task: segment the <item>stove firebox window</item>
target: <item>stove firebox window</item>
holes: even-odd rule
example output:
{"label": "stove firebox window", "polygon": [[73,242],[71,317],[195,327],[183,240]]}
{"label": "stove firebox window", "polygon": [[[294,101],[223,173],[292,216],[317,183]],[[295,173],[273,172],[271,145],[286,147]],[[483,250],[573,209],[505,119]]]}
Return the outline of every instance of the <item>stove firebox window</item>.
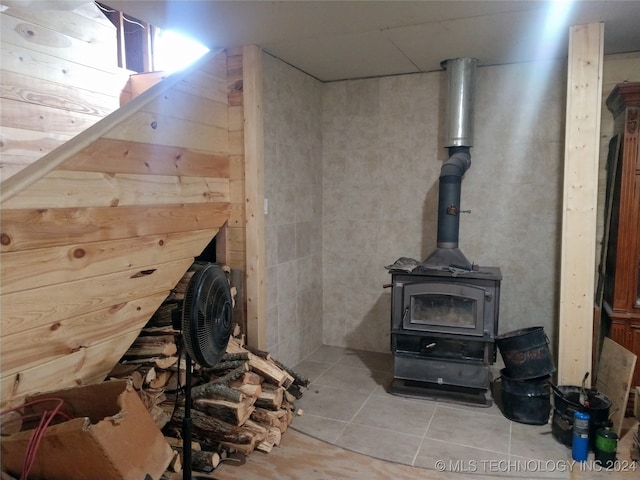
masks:
{"label": "stove firebox window", "polygon": [[411,296],[411,323],[418,324],[440,326],[451,326],[465,328],[475,329],[476,325],[477,311],[476,307],[477,301],[472,298],[441,294],[424,294]]}

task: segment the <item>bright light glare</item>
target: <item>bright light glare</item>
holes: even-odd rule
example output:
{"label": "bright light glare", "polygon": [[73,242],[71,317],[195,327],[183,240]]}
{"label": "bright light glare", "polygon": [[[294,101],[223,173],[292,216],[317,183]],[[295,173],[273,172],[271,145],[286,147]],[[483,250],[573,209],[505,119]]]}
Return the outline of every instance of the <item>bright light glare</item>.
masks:
{"label": "bright light glare", "polygon": [[154,69],[157,71],[163,71],[169,73],[182,69],[193,63],[209,51],[208,48],[189,38],[185,37],[174,31],[167,30],[165,31],[158,31],[155,38],[154,51]]}
{"label": "bright light glare", "polygon": [[555,0],[550,4],[545,23],[541,33],[540,42],[538,46],[538,53],[541,58],[544,57],[545,53],[557,51],[561,37],[567,34],[569,25],[566,23],[573,6],[573,0]]}

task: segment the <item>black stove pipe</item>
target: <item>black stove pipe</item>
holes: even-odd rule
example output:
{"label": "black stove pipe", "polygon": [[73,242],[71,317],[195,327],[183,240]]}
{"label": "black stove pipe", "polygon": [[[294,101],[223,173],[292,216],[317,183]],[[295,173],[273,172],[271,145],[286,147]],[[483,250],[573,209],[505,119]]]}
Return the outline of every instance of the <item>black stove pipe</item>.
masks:
{"label": "black stove pipe", "polygon": [[450,158],[442,165],[439,181],[437,247],[422,264],[429,268],[447,268],[453,266],[471,270],[472,265],[458,248],[461,189],[462,178],[471,165],[470,149],[473,144],[473,125],[475,70],[477,59],[469,58],[458,58],[445,61],[441,64],[448,74],[447,113],[447,135],[446,144]]}
{"label": "black stove pipe", "polygon": [[470,147],[449,147],[450,158],[442,165],[439,182],[438,219],[437,242],[437,248],[457,248],[459,236],[459,210],[461,195],[461,184],[463,175],[467,171],[471,164]]}

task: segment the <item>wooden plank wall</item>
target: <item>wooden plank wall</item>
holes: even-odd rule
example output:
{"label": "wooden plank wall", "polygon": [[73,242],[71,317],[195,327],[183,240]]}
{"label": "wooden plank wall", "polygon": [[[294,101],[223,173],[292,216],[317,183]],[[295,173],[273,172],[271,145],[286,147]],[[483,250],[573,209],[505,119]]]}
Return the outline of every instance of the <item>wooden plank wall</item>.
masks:
{"label": "wooden plank wall", "polygon": [[245,254],[246,248],[246,222],[245,163],[244,140],[245,119],[244,112],[245,107],[244,98],[243,73],[243,48],[227,49],[227,66],[229,101],[229,152],[230,170],[229,174],[230,204],[230,217],[227,228],[222,233],[224,237],[224,248],[218,248],[218,254],[235,272],[234,279],[239,287],[236,308],[234,312],[234,321],[241,325],[243,332],[247,332],[247,311],[245,291],[247,266]]}
{"label": "wooden plank wall", "polygon": [[5,180],[92,125],[118,108],[120,91],[127,78],[126,72],[117,68],[117,50],[116,29],[102,14],[96,5],[89,2],[73,10],[64,10],[54,2],[38,2],[38,8],[21,8],[20,2],[10,2],[8,6],[0,6],[0,75],[2,79],[0,87],[0,125],[1,131],[0,154],[0,181]]}
{"label": "wooden plank wall", "polygon": [[579,385],[585,373],[592,369],[593,317],[595,266],[595,249],[598,183],[604,24],[596,23],[571,27],[568,66],[563,215],[559,323],[558,384]]}
{"label": "wooden plank wall", "polygon": [[19,402],[26,394],[102,381],[192,263],[231,216],[234,223],[227,230],[240,229],[229,238],[239,237],[243,218],[241,197],[231,187],[232,169],[238,176],[239,166],[231,167],[228,102],[227,55],[223,52],[211,54],[189,70],[167,78],[97,124],[6,181],[1,207],[0,258],[2,269],[2,318],[0,347],[2,366],[0,385],[1,404]]}

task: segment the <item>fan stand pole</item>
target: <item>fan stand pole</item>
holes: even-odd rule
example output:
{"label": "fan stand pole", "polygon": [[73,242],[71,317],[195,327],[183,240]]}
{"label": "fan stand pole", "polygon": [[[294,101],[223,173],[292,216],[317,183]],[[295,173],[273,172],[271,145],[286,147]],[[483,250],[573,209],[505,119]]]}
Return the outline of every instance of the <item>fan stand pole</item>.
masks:
{"label": "fan stand pole", "polygon": [[185,349],[185,361],[186,365],[185,380],[185,410],[182,427],[183,441],[183,469],[182,480],[211,480],[212,477],[205,477],[198,475],[193,478],[192,471],[192,429],[191,406],[191,390],[192,372],[193,364],[188,352]]}
{"label": "fan stand pole", "polygon": [[191,441],[192,443],[192,429],[191,406],[191,385],[192,363],[189,354],[185,351],[186,368],[185,383],[185,408],[182,427],[183,433],[183,480],[192,480],[191,470],[192,458]]}

